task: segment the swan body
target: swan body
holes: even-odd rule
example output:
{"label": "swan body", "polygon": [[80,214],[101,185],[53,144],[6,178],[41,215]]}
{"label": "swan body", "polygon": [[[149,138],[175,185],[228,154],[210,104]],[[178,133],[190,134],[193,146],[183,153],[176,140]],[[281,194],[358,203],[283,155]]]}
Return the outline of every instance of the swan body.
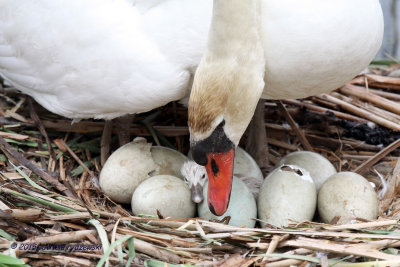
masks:
{"label": "swan body", "polygon": [[[275,99],[290,98],[302,98],[336,89],[357,75],[373,60],[381,45],[383,36],[383,18],[381,6],[378,0],[330,0],[326,1],[310,0],[297,1],[293,0],[272,1],[262,1],[262,9],[263,23],[262,32],[264,40],[264,50],[266,61],[266,67],[265,78],[266,86],[263,93],[263,98]],[[267,22],[263,19],[267,17]]]}
{"label": "swan body", "polygon": [[175,0],[159,1],[138,0],[135,7],[130,1],[120,0],[43,0],[39,1],[11,0],[0,0],[0,75],[18,89],[36,99],[42,106],[55,113],[71,118],[100,118],[111,119],[125,114],[145,112],[184,97],[190,87],[190,78],[198,64],[206,44],[206,39],[210,21],[212,3],[205,4],[201,1],[179,1]]}
{"label": "swan body", "polygon": [[[174,100],[184,98],[191,86],[191,79],[206,47],[212,12],[212,0],[138,0],[134,1],[120,0],[87,0],[83,1],[53,0],[30,1],[22,0],[0,0],[0,75],[19,90],[34,97],[38,102],[52,112],[71,118],[103,118],[110,119],[124,114],[145,112]],[[332,90],[351,79],[369,63],[380,45],[382,36],[382,15],[378,0],[329,0],[325,1],[311,0],[298,1],[294,0],[261,0],[262,34],[266,65],[264,98],[298,98]]]}

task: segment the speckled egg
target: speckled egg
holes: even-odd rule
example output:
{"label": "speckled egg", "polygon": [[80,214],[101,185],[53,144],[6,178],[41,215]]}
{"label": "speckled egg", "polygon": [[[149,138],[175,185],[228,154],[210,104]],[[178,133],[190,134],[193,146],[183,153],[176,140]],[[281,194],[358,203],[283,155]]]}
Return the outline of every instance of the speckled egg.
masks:
{"label": "speckled egg", "polygon": [[258,201],[258,215],[262,222],[263,227],[269,224],[276,226],[287,226],[294,223],[308,220],[312,220],[315,212],[317,200],[317,194],[314,182],[307,171],[297,166],[289,165],[283,165],[272,172],[267,176],[260,189]]}
{"label": "speckled egg", "polygon": [[207,202],[208,181],[205,185],[203,191],[204,201],[198,205],[198,215],[203,218],[207,220],[216,219],[220,220],[227,216],[232,216],[228,225],[239,226],[254,227],[256,222],[252,219],[257,217],[257,209],[255,200],[252,194],[245,184],[239,179],[233,176],[233,181],[231,195],[229,205],[227,211],[221,216],[216,216],[210,212]]}
{"label": "speckled egg", "polygon": [[338,223],[349,223],[357,217],[369,220],[373,220],[377,218],[378,214],[378,198],[375,191],[367,180],[361,175],[351,172],[340,172],[330,177],[323,185],[318,195],[318,212],[323,222],[330,223],[334,217],[339,216],[340,218]]}
{"label": "speckled egg", "polygon": [[150,174],[151,176],[162,175],[170,175],[178,177],[184,179],[180,171],[180,170],[184,162],[188,161],[187,157],[178,151],[166,147],[158,146],[153,146],[151,149],[151,154],[154,161],[156,165],[156,169]]}
{"label": "speckled egg", "polygon": [[121,147],[110,156],[103,167],[99,179],[100,186],[104,193],[113,200],[120,203],[130,203],[133,193],[138,185],[143,181],[149,177],[149,173],[155,170],[156,166],[153,160],[150,152],[151,144],[146,142],[146,139],[142,138],[136,138],[135,140]]}
{"label": "speckled egg", "polygon": [[194,217],[196,209],[195,205],[191,200],[191,195],[190,191],[182,179],[168,175],[157,175],[159,176],[154,176],[144,181],[137,187],[132,196],[131,202],[132,212],[136,215],[142,214],[149,215],[157,215],[157,209],[164,217],[179,218],[189,218]]}
{"label": "speckled egg", "polygon": [[336,169],[331,162],[321,155],[317,153],[308,151],[298,151],[289,154],[282,158],[277,167],[285,164],[298,166],[308,171],[313,179],[317,189],[317,193],[319,191],[323,183],[333,174],[337,173]]}

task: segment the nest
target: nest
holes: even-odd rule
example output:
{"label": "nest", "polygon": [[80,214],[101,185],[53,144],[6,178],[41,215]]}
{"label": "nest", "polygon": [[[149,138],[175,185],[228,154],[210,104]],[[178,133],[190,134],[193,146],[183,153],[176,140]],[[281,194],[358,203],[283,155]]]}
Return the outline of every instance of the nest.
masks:
{"label": "nest", "polygon": [[[398,219],[400,211],[399,185],[400,181],[399,139],[400,135],[400,78],[387,76],[399,66],[391,66],[360,76],[336,91],[301,100],[269,101],[265,103],[265,117],[268,140],[269,163],[265,172],[270,171],[282,156],[293,151],[310,150],[320,153],[329,159],[339,171],[355,171],[376,184],[381,193],[379,218],[374,221],[359,220],[350,225],[323,224],[316,222],[295,223],[287,228],[248,228],[228,226],[225,222],[209,222],[199,218],[177,219],[163,218],[162,213],[157,217],[136,217],[131,215],[129,207],[120,206],[105,196],[98,187],[97,178],[101,169],[100,148],[104,122],[91,120],[74,123],[45,111],[25,95],[2,89],[0,104],[0,147],[3,153],[0,157],[0,235],[0,266],[91,266],[95,265],[156,266],[325,266],[400,266],[400,237]],[[156,143],[173,147],[184,153],[189,149],[186,110],[175,102],[150,113],[137,115],[130,131],[133,136],[144,136]],[[111,147],[115,149],[118,145],[116,139],[112,139]]]}

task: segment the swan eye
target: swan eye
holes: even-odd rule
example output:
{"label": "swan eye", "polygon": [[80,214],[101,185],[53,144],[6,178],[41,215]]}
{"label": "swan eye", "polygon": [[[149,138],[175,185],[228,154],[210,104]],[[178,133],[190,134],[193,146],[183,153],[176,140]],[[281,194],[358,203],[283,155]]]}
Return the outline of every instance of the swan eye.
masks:
{"label": "swan eye", "polygon": [[201,178],[204,179],[205,179],[205,174],[203,174]]}
{"label": "swan eye", "polygon": [[184,176],[184,182],[187,183],[188,183],[188,180],[186,176]]}

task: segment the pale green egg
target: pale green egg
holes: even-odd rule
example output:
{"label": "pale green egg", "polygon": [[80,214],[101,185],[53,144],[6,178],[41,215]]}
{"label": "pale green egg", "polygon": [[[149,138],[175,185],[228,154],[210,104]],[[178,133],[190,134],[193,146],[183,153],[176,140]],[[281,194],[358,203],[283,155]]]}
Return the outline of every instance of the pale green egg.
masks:
{"label": "pale green egg", "polygon": [[132,196],[131,202],[132,212],[136,215],[142,214],[149,215],[157,215],[157,209],[164,217],[179,218],[191,218],[195,216],[196,206],[191,200],[191,193],[189,189],[182,179],[168,175],[159,175],[148,178],[137,187]]}
{"label": "pale green egg", "polygon": [[283,165],[272,172],[267,176],[260,189],[258,201],[258,211],[259,219],[261,219],[263,227],[269,224],[276,226],[286,226],[304,221],[312,220],[315,212],[317,200],[317,194],[314,182],[307,171],[297,166],[291,165]]}
{"label": "pale green egg", "polygon": [[318,210],[323,222],[330,223],[335,216],[340,217],[338,224],[349,223],[356,218],[362,218],[368,220],[375,220],[378,216],[378,198],[374,189],[364,177],[358,174],[351,172],[340,172],[330,177],[323,185],[318,195]]}
{"label": "pale green egg", "polygon": [[217,216],[211,213],[207,204],[207,200],[208,182],[206,182],[203,192],[204,200],[198,206],[198,215],[203,218],[207,220],[216,219],[220,220],[227,216],[231,216],[230,220],[229,225],[238,226],[255,227],[255,222],[254,218],[257,218],[257,209],[255,200],[252,194],[248,188],[239,178],[233,177],[233,181],[231,195],[229,205],[227,211],[221,216]]}
{"label": "pale green egg", "polygon": [[325,181],[333,174],[337,173],[336,169],[330,161],[321,155],[317,153],[308,151],[298,151],[289,154],[284,157],[280,161],[277,166],[285,165],[295,165],[300,167],[304,169],[309,172],[316,186],[318,192]]}
{"label": "pale green egg", "polygon": [[104,193],[114,201],[120,203],[130,203],[134,191],[139,184],[146,179],[149,178],[149,173],[155,170],[156,166],[151,156],[150,150],[151,148],[151,143],[147,143],[144,138],[136,138],[135,140],[121,147],[110,156],[103,167],[99,179],[100,186]]}
{"label": "pale green egg", "polygon": [[166,147],[158,146],[153,146],[151,149],[151,154],[154,161],[156,165],[156,169],[151,173],[150,172],[150,176],[163,175],[170,175],[178,177],[184,179],[180,171],[180,170],[184,162],[188,161],[187,157],[178,151]]}

